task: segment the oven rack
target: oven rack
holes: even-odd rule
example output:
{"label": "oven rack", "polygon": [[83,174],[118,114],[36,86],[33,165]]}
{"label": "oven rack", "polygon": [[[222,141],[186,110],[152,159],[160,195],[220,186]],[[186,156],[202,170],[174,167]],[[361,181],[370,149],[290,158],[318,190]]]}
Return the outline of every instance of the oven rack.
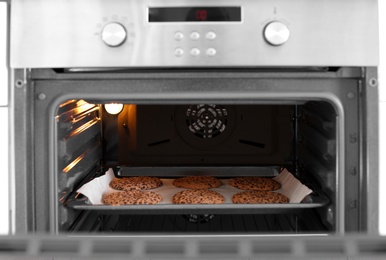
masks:
{"label": "oven rack", "polygon": [[197,205],[181,205],[169,204],[147,205],[125,205],[119,206],[97,205],[89,205],[86,197],[79,199],[68,201],[67,206],[77,210],[97,211],[102,213],[117,214],[285,214],[299,212],[307,209],[323,207],[328,204],[328,200],[325,198],[309,196],[305,200],[313,200],[312,202],[308,202],[289,204],[219,204]]}
{"label": "oven rack", "polygon": [[308,209],[319,208],[328,205],[330,201],[326,194],[318,188],[318,186],[310,179],[301,179],[302,183],[306,185],[314,191],[309,195],[300,203],[278,204],[234,204],[230,203],[218,204],[178,204],[180,205],[172,204],[140,205],[123,205],[119,206],[103,205],[91,205],[87,197],[77,193],[72,193],[64,204],[68,207],[77,210],[97,211],[101,213],[116,214],[281,214],[296,213]]}
{"label": "oven rack", "polygon": [[130,234],[134,235],[147,233],[176,235],[183,234],[227,234],[231,235],[244,234],[256,235],[279,234],[309,234],[328,235],[327,228],[316,214],[311,209],[300,213],[288,214],[209,214],[201,215],[195,214],[175,215],[156,214],[152,215],[148,214],[143,215],[133,214],[98,214],[96,211],[84,213],[68,230],[71,233],[101,233]]}

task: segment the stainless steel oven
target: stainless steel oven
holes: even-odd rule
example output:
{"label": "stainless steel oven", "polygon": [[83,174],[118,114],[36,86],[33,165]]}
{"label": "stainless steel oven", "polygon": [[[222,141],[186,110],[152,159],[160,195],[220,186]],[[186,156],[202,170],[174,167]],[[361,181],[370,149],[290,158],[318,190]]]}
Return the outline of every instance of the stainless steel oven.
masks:
{"label": "stainless steel oven", "polygon": [[[162,237],[187,237],[204,253],[219,253],[229,244],[231,254],[241,252],[241,239],[277,236],[282,239],[287,237],[361,234],[376,235],[378,230],[378,86],[377,1],[360,0],[354,1],[220,1],[139,1],[11,0],[11,63],[13,78],[11,86],[13,114],[13,232],[19,234],[41,232],[53,235],[87,235],[93,238],[116,236],[144,238],[145,234],[159,240],[153,252],[161,252]],[[175,205],[171,204],[130,206],[91,205],[87,198],[76,192],[82,185],[104,174],[111,167],[116,176],[156,176],[168,179],[188,175],[209,175],[224,179],[252,175],[276,176],[282,167],[290,170],[297,179],[314,191],[300,203],[273,205]],[[165,246],[165,251],[183,255],[191,249],[182,242],[181,247]],[[207,249],[202,241],[214,237],[222,241]],[[110,104],[119,105],[117,113],[108,110]],[[260,248],[246,251],[258,254]]]}

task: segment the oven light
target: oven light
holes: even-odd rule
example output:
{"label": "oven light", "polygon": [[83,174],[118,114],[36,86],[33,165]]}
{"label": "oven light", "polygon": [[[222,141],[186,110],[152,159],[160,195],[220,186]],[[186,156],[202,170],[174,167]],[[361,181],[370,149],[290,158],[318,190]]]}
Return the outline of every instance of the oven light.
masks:
{"label": "oven light", "polygon": [[123,109],[123,104],[111,103],[113,104],[106,104],[104,105],[105,109],[108,113],[112,115],[116,115],[120,113]]}

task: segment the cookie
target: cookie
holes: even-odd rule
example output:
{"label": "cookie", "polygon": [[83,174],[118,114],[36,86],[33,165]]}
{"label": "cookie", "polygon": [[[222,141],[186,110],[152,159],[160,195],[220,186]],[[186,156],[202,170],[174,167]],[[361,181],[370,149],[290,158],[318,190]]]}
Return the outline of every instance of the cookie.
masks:
{"label": "cookie", "polygon": [[239,189],[246,190],[261,190],[270,191],[277,190],[281,188],[281,184],[271,178],[258,177],[254,176],[249,176],[247,177],[241,177],[235,178],[231,180],[230,185]]}
{"label": "cookie", "polygon": [[246,191],[235,194],[232,198],[233,203],[238,204],[270,204],[285,203],[289,203],[289,199],[286,196],[276,192],[268,191]]}
{"label": "cookie", "polygon": [[172,198],[172,202],[175,204],[220,204],[224,203],[224,197],[220,194],[217,192],[211,190],[205,189],[190,189],[188,190],[184,190],[175,194]]}
{"label": "cookie", "polygon": [[211,176],[188,176],[173,180],[173,185],[180,188],[195,189],[205,189],[216,188],[222,185],[221,181]]}
{"label": "cookie", "polygon": [[122,205],[134,205],[151,204],[155,204],[159,203],[162,199],[161,195],[157,194],[153,192],[147,191],[132,190],[132,191],[113,192],[113,193],[108,194],[103,197],[102,202],[107,205],[111,205],[115,206]]}
{"label": "cookie", "polygon": [[162,181],[159,178],[155,177],[141,176],[137,176],[139,177],[129,177],[117,178],[113,179],[110,183],[110,187],[117,190],[126,190],[124,191],[133,190],[147,190],[157,188],[163,185]]}

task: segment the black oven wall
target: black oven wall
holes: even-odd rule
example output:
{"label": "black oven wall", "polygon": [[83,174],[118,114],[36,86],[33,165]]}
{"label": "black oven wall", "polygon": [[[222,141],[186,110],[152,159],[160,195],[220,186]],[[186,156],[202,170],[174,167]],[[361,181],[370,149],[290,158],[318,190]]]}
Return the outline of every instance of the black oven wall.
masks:
{"label": "black oven wall", "polygon": [[[338,182],[337,155],[339,153],[338,146],[337,132],[338,128],[337,122],[338,114],[330,103],[312,101],[298,108],[297,141],[296,147],[297,153],[297,165],[300,176],[304,175],[316,181],[321,189],[331,200],[331,204],[318,210],[322,220],[325,225],[332,228],[336,227],[334,216],[334,212],[336,212],[336,200],[338,191],[337,182]],[[356,116],[348,120],[357,121]]]}
{"label": "black oven wall", "polygon": [[187,105],[144,105],[126,104],[122,112],[117,115],[111,115],[103,109],[103,126],[104,160],[107,165],[132,166],[146,166],[150,167],[163,166],[263,166],[269,165],[280,166],[289,166],[293,164],[294,117],[294,106],[273,105],[223,105],[209,104]]}
{"label": "black oven wall", "polygon": [[72,194],[79,188],[79,184],[89,176],[90,172],[95,172],[100,169],[102,158],[102,152],[100,108],[98,105],[88,103],[83,100],[70,100],[61,104],[57,110],[55,118],[56,124],[55,129],[57,155],[56,165],[57,179],[56,192],[60,202],[58,211],[59,215],[61,229],[69,229],[72,225],[75,219],[79,218],[82,212],[70,210],[66,207],[66,202]]}

